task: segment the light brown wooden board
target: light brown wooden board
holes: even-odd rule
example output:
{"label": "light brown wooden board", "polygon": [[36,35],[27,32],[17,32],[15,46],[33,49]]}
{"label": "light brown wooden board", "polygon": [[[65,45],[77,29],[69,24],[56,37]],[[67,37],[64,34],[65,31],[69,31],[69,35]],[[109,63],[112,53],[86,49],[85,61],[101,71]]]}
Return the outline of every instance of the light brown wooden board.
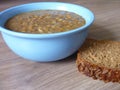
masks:
{"label": "light brown wooden board", "polygon": [[[98,80],[94,80],[85,76],[78,72],[76,66],[75,61],[76,57],[76,53],[73,55],[61,61],[54,62],[48,63],[39,63],[26,60],[14,54],[6,45],[3,40],[1,34],[0,36],[0,90],[120,90],[120,84],[116,83],[109,83],[105,84],[104,82]],[[120,40],[120,0],[45,0],[48,1],[54,1],[67,2],[84,5],[86,7],[90,9],[94,12],[95,16],[95,20],[93,25],[89,28],[89,37],[97,39],[103,39]],[[1,11],[10,7],[13,6],[25,3],[33,2],[38,1],[45,1],[43,0],[0,0],[0,11]]]}

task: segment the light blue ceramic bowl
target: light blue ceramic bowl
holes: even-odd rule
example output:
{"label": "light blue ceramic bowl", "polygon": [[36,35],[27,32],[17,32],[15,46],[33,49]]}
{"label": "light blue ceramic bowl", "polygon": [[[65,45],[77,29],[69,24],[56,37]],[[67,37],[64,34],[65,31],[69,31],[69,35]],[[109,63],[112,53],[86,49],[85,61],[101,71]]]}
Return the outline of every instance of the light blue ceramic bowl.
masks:
{"label": "light blue ceramic bowl", "polygon": [[[87,36],[87,29],[92,23],[94,19],[94,16],[92,12],[86,8],[82,6],[73,4],[57,2],[36,2],[38,3],[33,3],[16,6],[5,10],[0,13],[0,30],[4,40],[8,46],[13,52],[22,57],[29,60],[44,62],[60,60],[69,56],[78,50],[83,43]],[[10,18],[16,15],[17,14],[30,11],[36,10],[40,10],[40,9],[44,10],[48,9],[57,10],[63,10],[72,12],[76,13],[80,15],[86,20],[86,24],[83,26],[70,31],[57,33],[51,34],[30,34],[17,32],[11,31],[5,28],[4,27],[5,22]]]}

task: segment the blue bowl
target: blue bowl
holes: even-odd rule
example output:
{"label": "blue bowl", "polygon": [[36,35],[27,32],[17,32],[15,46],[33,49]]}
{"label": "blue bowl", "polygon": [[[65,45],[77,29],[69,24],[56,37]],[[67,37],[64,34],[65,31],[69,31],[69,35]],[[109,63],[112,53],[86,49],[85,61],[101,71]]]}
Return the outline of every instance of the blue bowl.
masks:
{"label": "blue bowl", "polygon": [[[92,24],[94,20],[94,16],[92,12],[88,9],[82,6],[68,3],[56,2],[37,2],[35,3],[25,4],[13,7],[0,12],[0,30],[4,40],[8,46],[13,52],[22,57],[26,59],[35,61],[46,62],[60,60],[69,56],[78,50],[85,40],[87,36],[88,32],[87,28]],[[9,30],[4,27],[5,22],[10,18],[20,13],[27,12],[35,10],[49,10],[63,10],[72,12],[76,13],[80,15],[86,20],[86,24],[84,26],[77,28],[76,29],[64,32],[49,34],[30,34],[26,33],[16,32]]]}

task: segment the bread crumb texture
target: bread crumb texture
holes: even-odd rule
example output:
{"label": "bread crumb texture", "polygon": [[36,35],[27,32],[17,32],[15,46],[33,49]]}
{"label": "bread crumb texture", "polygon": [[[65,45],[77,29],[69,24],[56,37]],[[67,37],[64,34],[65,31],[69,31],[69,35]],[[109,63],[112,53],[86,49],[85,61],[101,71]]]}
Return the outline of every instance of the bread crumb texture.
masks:
{"label": "bread crumb texture", "polygon": [[86,60],[98,65],[103,66],[110,68],[116,68],[120,69],[120,42],[112,41],[105,40],[103,41],[89,40],[88,39],[80,50],[81,52],[81,57]]}
{"label": "bread crumb texture", "polygon": [[102,80],[106,82],[111,82],[109,81],[116,82],[120,82],[120,42],[116,41],[102,40],[87,39],[83,45],[79,50],[77,57],[77,61],[76,61],[78,68],[79,71],[84,73],[86,75],[95,78],[93,79],[98,79]]}

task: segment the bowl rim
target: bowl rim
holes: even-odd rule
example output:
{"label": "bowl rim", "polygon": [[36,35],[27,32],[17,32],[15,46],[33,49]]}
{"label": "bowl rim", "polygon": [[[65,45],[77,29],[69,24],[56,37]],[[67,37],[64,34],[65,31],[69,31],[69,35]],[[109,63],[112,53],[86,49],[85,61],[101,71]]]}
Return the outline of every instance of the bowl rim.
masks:
{"label": "bowl rim", "polygon": [[89,9],[81,5],[74,4],[70,3],[58,2],[35,2],[31,3],[23,4],[11,7],[0,12],[0,15],[2,15],[2,14],[7,12],[16,8],[19,8],[23,6],[34,4],[65,4],[75,6],[82,8],[83,8],[89,11],[91,15],[91,21],[89,23],[75,29],[74,29],[67,31],[63,32],[51,33],[39,34],[25,33],[12,31],[3,27],[4,26],[0,26],[0,29],[1,33],[5,33],[10,35],[22,37],[31,38],[47,38],[54,37],[63,36],[69,34],[77,33],[81,31],[82,31],[88,27],[94,22],[94,17],[95,19],[94,13]]}

